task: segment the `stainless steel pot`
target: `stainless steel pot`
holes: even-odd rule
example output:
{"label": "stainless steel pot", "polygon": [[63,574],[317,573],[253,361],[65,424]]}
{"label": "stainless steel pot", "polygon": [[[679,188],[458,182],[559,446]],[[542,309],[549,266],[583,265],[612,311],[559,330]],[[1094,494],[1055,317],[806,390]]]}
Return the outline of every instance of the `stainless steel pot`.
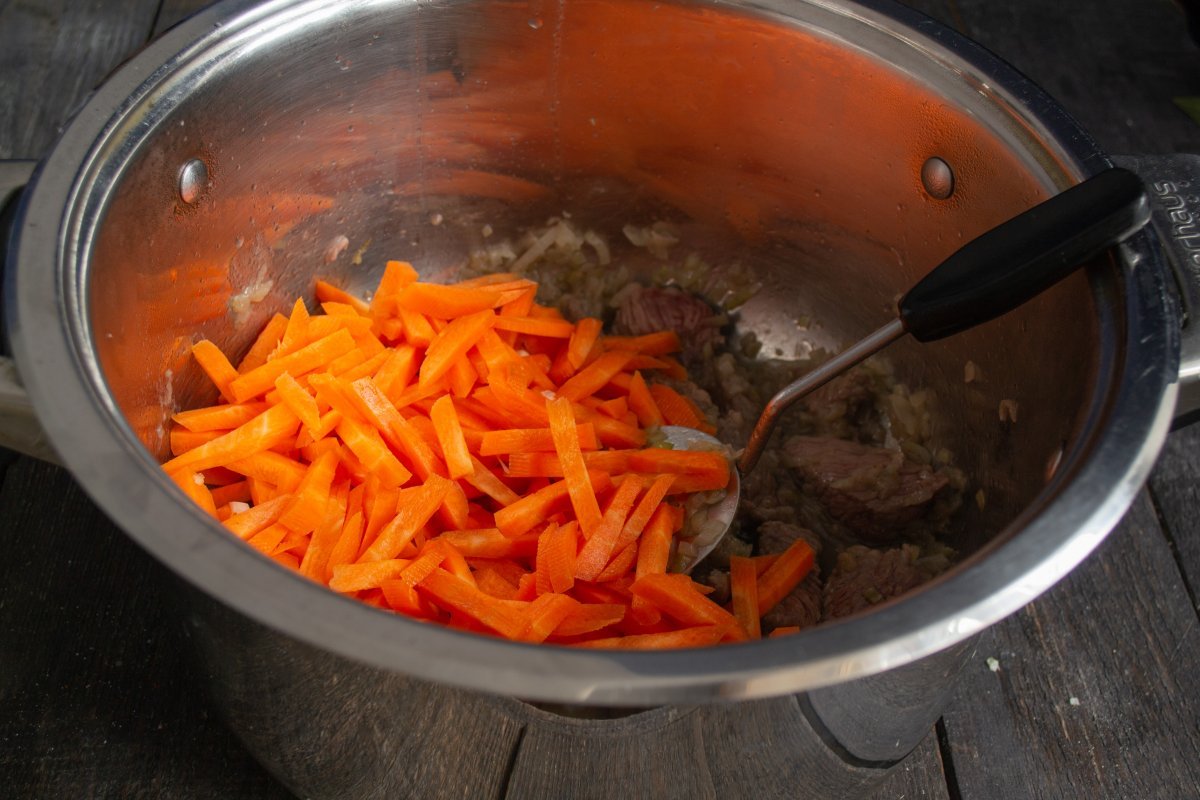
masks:
{"label": "stainless steel pot", "polygon": [[[84,106],[33,178],[18,210],[7,265],[6,309],[16,365],[31,403],[11,380],[6,393],[10,445],[47,455],[27,413],[33,407],[58,456],[112,519],[190,584],[193,630],[226,717],[261,759],[301,794],[366,796],[420,786],[401,758],[431,737],[494,742],[474,772],[429,746],[426,759],[470,793],[487,784],[522,736],[569,743],[597,732],[510,698],[623,707],[802,694],[764,703],[763,725],[788,736],[789,754],[756,769],[821,762],[832,797],[871,780],[911,749],[928,729],[969,637],[1035,598],[1084,558],[1114,526],[1146,476],[1174,415],[1194,411],[1200,362],[1188,316],[1195,303],[1194,160],[1132,159],[1160,201],[1156,228],[1013,315],[940,345],[900,347],[892,357],[900,376],[939,395],[939,434],[988,501],[963,515],[960,565],[918,592],[863,615],[787,638],[693,653],[595,653],[503,643],[413,623],[340,598],[255,555],[191,506],[158,468],[169,411],[209,397],[186,348],[199,335],[239,350],[267,317],[323,275],[364,289],[376,281],[385,258],[408,258],[432,275],[448,274],[490,225],[497,239],[563,210],[615,238],[624,223],[674,218],[710,260],[739,259],[765,286],[740,314],[770,349],[833,345],[859,337],[885,318],[895,295],[965,240],[1110,162],[1054,103],[996,58],[927,19],[887,2],[648,3],[629,0],[511,3],[282,0],[221,3],[167,33],[109,79]],[[721,705],[685,710],[668,705],[609,725],[623,753],[644,753],[647,739],[687,742],[698,726],[734,741],[747,735]],[[362,265],[323,257],[336,235],[366,249]],[[927,179],[938,158],[954,177],[949,195]],[[1019,401],[1018,422],[1000,424],[999,400]],[[987,381],[963,385],[965,361],[981,365]],[[453,686],[493,694],[469,706]],[[821,320],[819,329],[798,331],[798,316]]]}

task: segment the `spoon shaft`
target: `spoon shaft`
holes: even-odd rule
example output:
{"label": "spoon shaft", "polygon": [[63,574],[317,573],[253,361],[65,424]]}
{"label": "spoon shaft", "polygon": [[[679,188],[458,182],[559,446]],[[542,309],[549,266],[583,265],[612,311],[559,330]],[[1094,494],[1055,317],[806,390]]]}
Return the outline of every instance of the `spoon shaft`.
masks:
{"label": "spoon shaft", "polygon": [[782,389],[768,401],[755,426],[739,461],[738,470],[743,475],[748,474],[756,464],[778,418],[792,403],[831,380],[903,336],[906,331],[900,319],[894,319],[885,325]]}

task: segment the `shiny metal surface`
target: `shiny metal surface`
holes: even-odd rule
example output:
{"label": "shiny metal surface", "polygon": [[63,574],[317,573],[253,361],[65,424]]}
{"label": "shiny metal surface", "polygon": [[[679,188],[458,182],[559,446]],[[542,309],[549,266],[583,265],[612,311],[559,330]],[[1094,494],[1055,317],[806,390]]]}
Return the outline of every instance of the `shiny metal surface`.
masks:
{"label": "shiny metal surface", "polygon": [[[670,566],[672,570],[688,574],[717,546],[727,533],[736,516],[741,494],[741,483],[738,466],[731,463],[729,482],[717,502],[704,506],[685,518],[683,530],[679,534],[680,542]],[[692,428],[670,425],[663,426],[661,430],[666,442],[674,449],[709,451],[728,451],[728,447],[713,436]]]}
{"label": "shiny metal surface", "polygon": [[942,159],[936,156],[931,156],[922,166],[921,175],[924,188],[931,197],[941,200],[948,199],[954,191],[954,175],[950,166]]}
{"label": "shiny metal surface", "polygon": [[[786,638],[692,653],[596,653],[504,643],[413,623],[343,599],[255,555],[188,504],[157,467],[170,409],[213,397],[186,355],[194,336],[242,350],[263,321],[320,274],[358,288],[370,286],[386,258],[408,258],[432,276],[449,275],[486,223],[504,237],[564,209],[613,239],[624,222],[674,218],[713,261],[735,252],[765,286],[738,319],[770,348],[796,347],[799,315],[821,320],[800,344],[829,349],[877,327],[897,293],[967,239],[1106,164],[1081,132],[1027,82],[966,41],[890,3],[766,2],[752,7],[597,0],[546,6],[532,28],[527,5],[278,0],[258,6],[234,1],[207,10],[151,45],[100,89],[65,133],[26,201],[7,293],[16,356],[47,430],[82,485],[136,540],[192,583],[237,610],[323,652],[416,680],[564,702],[633,705],[767,696],[826,686],[896,668],[960,642],[1036,597],[1092,551],[1120,517],[1150,468],[1175,406],[1179,342],[1167,268],[1149,235],[1138,236],[1113,260],[1074,277],[997,325],[916,351],[902,342],[891,357],[900,378],[938,394],[937,432],[989,498],[987,510],[964,513],[960,565],[917,593],[863,615]],[[213,186],[193,207],[177,204],[177,166],[192,157],[205,160]],[[927,198],[919,168],[934,153],[955,165],[956,191],[947,202]],[[321,258],[331,238],[344,235],[366,255],[363,265]],[[1030,409],[1016,426],[997,425],[995,408],[1007,397]],[[979,363],[988,380],[963,387],[962,364]],[[1041,467],[1062,446],[1062,465],[1047,483]]]}
{"label": "shiny metal surface", "polygon": [[1152,204],[1152,223],[1172,268],[1178,287],[1183,315],[1179,377],[1179,396],[1175,414],[1178,421],[1193,421],[1200,412],[1200,155],[1189,154],[1154,156],[1119,156],[1114,161],[1138,173],[1145,181]]}

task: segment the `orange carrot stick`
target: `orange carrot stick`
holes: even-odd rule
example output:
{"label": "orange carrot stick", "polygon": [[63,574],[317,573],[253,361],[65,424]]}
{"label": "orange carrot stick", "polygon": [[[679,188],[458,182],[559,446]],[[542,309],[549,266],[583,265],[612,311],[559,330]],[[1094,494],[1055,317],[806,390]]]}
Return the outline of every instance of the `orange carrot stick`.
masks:
{"label": "orange carrot stick", "polygon": [[460,613],[509,638],[516,638],[526,627],[526,616],[509,606],[509,601],[501,601],[486,594],[470,584],[441,569],[435,569],[417,587],[419,593],[426,595],[440,606]]}
{"label": "orange carrot stick", "polygon": [[815,555],[810,545],[802,538],[798,538],[757,580],[758,613],[760,617],[765,616],[794,588],[805,578],[814,565]]}
{"label": "orange carrot stick", "polygon": [[575,418],[571,403],[561,396],[546,403],[550,428],[558,457],[563,466],[564,478],[576,516],[586,537],[590,537],[600,523],[601,516],[594,488],[590,481],[581,451]]}
{"label": "orange carrot stick", "polygon": [[573,377],[560,387],[557,394],[561,397],[574,401],[591,396],[609,382],[612,377],[623,369],[633,357],[631,353],[622,351],[604,353],[577,373]]}
{"label": "orange carrot stick", "polygon": [[[504,455],[525,452],[555,452],[554,441],[549,428],[523,428],[487,431],[482,434],[479,452],[481,456]],[[599,447],[594,424],[585,423],[576,427],[581,450],[586,451],[594,451]]]}
{"label": "orange carrot stick", "polygon": [[463,433],[462,427],[453,402],[449,396],[443,395],[434,402],[429,412],[445,461],[450,479],[456,480],[474,473],[475,469]]}
{"label": "orange carrot stick", "polygon": [[682,576],[651,574],[637,579],[632,587],[633,595],[647,601],[664,613],[684,624],[693,626],[710,625],[728,628],[735,638],[744,639],[747,635],[734,616],[693,588],[690,580],[686,583],[674,579]]}
{"label": "orange carrot stick", "polygon": [[288,494],[281,494],[271,500],[254,506],[247,510],[233,515],[222,523],[229,530],[240,538],[247,539],[269,526],[276,523],[292,500],[292,496]]}
{"label": "orange carrot stick", "polygon": [[634,373],[628,392],[628,401],[630,409],[634,411],[642,427],[646,428],[657,427],[663,425],[663,417],[649,390],[642,375],[640,371]]}
{"label": "orange carrot stick", "polygon": [[418,386],[426,388],[436,380],[449,372],[454,363],[465,358],[467,353],[496,322],[497,316],[489,309],[455,319],[434,337],[428,348],[419,370]]}
{"label": "orange carrot stick", "polygon": [[281,401],[288,406],[310,432],[316,430],[320,424],[320,415],[317,403],[313,396],[297,382],[291,374],[284,372],[275,381],[275,388],[279,391]]}
{"label": "orange carrot stick", "polygon": [[294,437],[300,423],[298,418],[285,406],[274,406],[248,422],[230,432],[194,448],[164,464],[163,469],[169,474],[188,467],[195,471],[202,471],[211,467],[221,466],[272,448]]}
{"label": "orange carrot stick", "polygon": [[423,485],[402,491],[397,503],[395,516],[357,561],[364,562],[395,558],[403,548],[430,519],[437,511],[450,488],[450,481],[437,475],[430,475]]}
{"label": "orange carrot stick", "polygon": [[642,481],[636,476],[627,476],[618,489],[616,494],[592,535],[588,537],[585,528],[586,543],[580,551],[576,560],[575,579],[592,581],[602,572],[612,556],[614,545],[642,487]]}
{"label": "orange carrot stick", "polygon": [[239,374],[244,374],[266,363],[268,357],[278,345],[288,322],[288,318],[277,312],[264,328],[239,364],[237,370]]}
{"label": "orange carrot stick", "polygon": [[275,380],[286,371],[295,377],[304,374],[353,349],[356,343],[347,331],[339,330],[329,336],[305,346],[290,354],[270,361],[240,376],[229,384],[229,388],[236,401],[242,402],[258,395],[273,387]]}
{"label": "orange carrot stick", "polygon": [[398,303],[401,309],[426,314],[439,319],[449,320],[493,309],[501,298],[500,293],[486,289],[466,288],[417,282],[405,287],[398,297]]}
{"label": "orange carrot stick", "polygon": [[201,432],[218,430],[227,431],[246,423],[263,412],[268,407],[266,403],[246,403],[244,404],[224,404],[180,412],[172,416],[172,420],[192,432]]}
{"label": "orange carrot stick", "polygon": [[177,472],[170,474],[171,479],[191,500],[215,518],[218,517],[216,504],[212,493],[204,483],[203,476],[199,473],[186,468]]}
{"label": "orange carrot stick", "polygon": [[414,562],[406,559],[390,559],[358,564],[343,564],[333,567],[331,579],[329,583],[330,588],[338,592],[347,593],[380,587],[385,581],[398,579],[403,571]]}
{"label": "orange carrot stick", "polygon": [[229,389],[230,384],[238,377],[238,373],[219,348],[209,340],[203,340],[192,346],[192,355],[225,399],[233,402],[233,396]]}
{"label": "orange carrot stick", "polygon": [[758,590],[756,570],[753,559],[735,556],[730,556],[730,587],[734,614],[752,639],[761,639],[760,617],[758,611]]}
{"label": "orange carrot stick", "polygon": [[497,330],[514,332],[528,335],[552,338],[570,338],[575,331],[575,326],[569,322],[560,320],[507,316],[501,315],[494,324]]}
{"label": "orange carrot stick", "polygon": [[318,301],[323,304],[329,302],[341,303],[351,307],[360,314],[365,315],[369,313],[369,305],[361,299],[323,280],[316,280],[315,295]]}

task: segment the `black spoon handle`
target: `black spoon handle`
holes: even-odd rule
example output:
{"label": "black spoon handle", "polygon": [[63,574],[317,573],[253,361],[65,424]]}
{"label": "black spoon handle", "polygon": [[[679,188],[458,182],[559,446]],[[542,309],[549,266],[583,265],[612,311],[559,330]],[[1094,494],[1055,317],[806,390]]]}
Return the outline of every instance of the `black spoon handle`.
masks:
{"label": "black spoon handle", "polygon": [[964,245],[914,286],[899,302],[899,315],[906,331],[919,341],[932,341],[963,331],[1014,309],[1074,272],[1077,268],[1145,225],[1151,215],[1142,182],[1134,173],[1117,167],[1100,173],[1017,216]]}

